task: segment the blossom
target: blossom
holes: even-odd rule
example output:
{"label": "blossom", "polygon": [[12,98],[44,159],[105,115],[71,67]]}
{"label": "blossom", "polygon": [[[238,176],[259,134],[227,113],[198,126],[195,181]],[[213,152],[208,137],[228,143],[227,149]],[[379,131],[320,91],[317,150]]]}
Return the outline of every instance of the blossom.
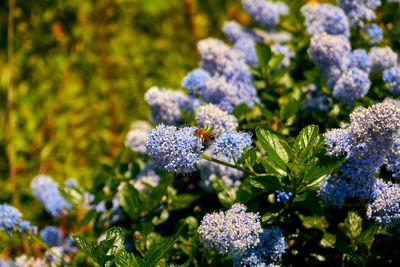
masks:
{"label": "blossom", "polygon": [[151,121],[154,123],[164,123],[169,125],[173,125],[178,123],[183,118],[181,113],[181,109],[187,112],[192,113],[195,106],[200,104],[199,103],[185,95],[182,91],[175,91],[163,89],[160,90],[158,87],[152,87],[145,93],[145,99],[149,105],[151,110]]}
{"label": "blossom", "polygon": [[156,168],[155,164],[151,162],[147,162],[145,168],[132,180],[130,182],[136,189],[137,190],[144,193],[148,195],[150,195],[150,189],[146,186],[148,185],[152,187],[156,187],[160,181],[161,179],[157,172],[156,173]]}
{"label": "blossom", "polygon": [[247,207],[242,204],[234,204],[231,209],[225,212],[220,211],[219,213],[206,214],[203,218],[198,230],[201,242],[209,249],[213,248],[223,255],[227,254],[232,257],[237,257],[242,255],[250,248],[257,246],[260,241],[259,236],[262,230],[260,222],[260,217],[258,213],[246,212]]}
{"label": "blossom", "polygon": [[251,39],[245,38],[240,38],[240,39],[236,41],[234,45],[234,49],[241,53],[245,60],[247,64],[251,65],[253,67],[257,67],[258,63],[258,57],[254,45],[255,47],[255,41]]}
{"label": "blossom", "polygon": [[27,232],[25,231],[35,232],[36,230],[36,226],[31,226],[29,221],[24,221],[21,219],[22,215],[17,209],[7,204],[3,204],[1,205],[0,206],[0,230],[7,232],[9,236],[10,235],[14,232]]}
{"label": "blossom", "polygon": [[288,192],[276,190],[278,191],[275,192],[276,196],[276,201],[281,203],[283,202],[287,202],[290,198],[292,196],[292,192]]}
{"label": "blossom", "polygon": [[380,41],[383,37],[382,29],[376,24],[371,24],[371,25],[363,27],[363,31],[365,32],[369,39],[369,43],[372,44],[376,44],[380,42]]}
{"label": "blossom", "polygon": [[212,127],[212,134],[217,138],[226,132],[230,131],[234,131],[239,126],[236,119],[233,115],[227,114],[229,113],[220,109],[216,106],[212,104],[207,104],[196,109],[196,122],[199,127],[202,128]]}
{"label": "blossom", "polygon": [[132,124],[131,128],[126,137],[126,140],[125,145],[130,148],[134,151],[140,154],[145,154],[146,150],[145,145],[147,139],[147,135],[148,133],[151,129],[151,125],[145,121],[136,121],[136,122]]}
{"label": "blossom", "polygon": [[237,160],[241,158],[243,152],[246,148],[250,148],[252,144],[251,136],[249,133],[243,132],[230,131],[230,132],[225,133],[213,143],[213,152],[216,156],[220,154],[231,160],[233,156]]}
{"label": "blossom", "polygon": [[338,79],[335,85],[333,90],[332,95],[339,100],[344,103],[351,105],[359,98],[366,95],[371,85],[371,83],[368,77],[368,74],[356,68],[351,68]]}
{"label": "blossom", "polygon": [[149,132],[146,146],[147,154],[152,157],[157,165],[164,170],[172,172],[185,173],[194,171],[196,163],[199,161],[203,146],[200,138],[194,135],[196,128],[190,127],[177,128],[173,126],[166,126],[160,123],[156,128]]}
{"label": "blossom", "polygon": [[285,45],[277,44],[275,44],[271,46],[271,51],[275,54],[283,54],[284,56],[283,60],[281,62],[275,69],[275,70],[280,69],[283,67],[289,67],[291,58],[293,58],[295,55],[293,51],[291,51],[289,47]]}
{"label": "blossom", "polygon": [[225,34],[227,38],[231,43],[235,43],[240,39],[246,39],[251,40],[255,42],[261,42],[262,38],[256,34],[250,29],[244,27],[235,21],[229,21],[224,23],[222,30]]}
{"label": "blossom", "polygon": [[323,93],[319,90],[317,88],[314,83],[309,85],[303,88],[303,91],[306,92],[306,96],[304,106],[303,104],[303,109],[307,111],[312,110],[320,111],[325,112],[329,112],[330,109],[328,96]]}
{"label": "blossom", "polygon": [[307,4],[301,8],[301,10],[306,19],[305,24],[307,28],[308,33],[312,36],[312,35],[319,34],[324,32],[331,35],[343,35],[349,37],[350,35],[348,18],[342,9],[334,6],[330,4]]}
{"label": "blossom", "polygon": [[189,94],[192,96],[202,95],[205,88],[206,82],[208,80],[212,77],[210,75],[208,72],[201,68],[197,68],[189,73],[187,75],[182,81],[182,87],[189,91]]}
{"label": "blossom", "polygon": [[370,59],[371,59],[371,72],[377,73],[378,72],[386,70],[396,66],[397,64],[398,55],[389,47],[372,47],[369,52],[368,54]]}
{"label": "blossom", "polygon": [[40,235],[44,243],[49,246],[57,246],[61,244],[62,240],[61,232],[60,231],[57,227],[52,226],[48,226],[46,227],[40,231]]}
{"label": "blossom", "polygon": [[329,201],[335,205],[336,206],[340,206],[344,203],[346,198],[351,196],[353,194],[352,193],[347,182],[341,177],[335,176],[328,176],[320,186],[320,188],[318,192],[320,197],[325,201]]}
{"label": "blossom", "polygon": [[35,198],[41,201],[47,211],[54,217],[59,217],[68,210],[70,210],[72,207],[60,194],[58,190],[58,185],[53,181],[51,177],[43,175],[39,175],[32,180],[31,185],[32,190]]}
{"label": "blossom", "polygon": [[386,69],[384,72],[383,78],[384,82],[389,83],[391,93],[395,96],[400,96],[400,67],[392,67],[394,68]]}
{"label": "blossom", "polygon": [[289,8],[283,3],[279,2],[274,2],[263,0],[242,0],[242,3],[247,12],[250,14],[255,22],[256,23],[269,29],[274,28],[277,23],[278,23],[280,16],[287,14],[289,12]]}
{"label": "blossom", "polygon": [[342,71],[346,71],[352,68],[356,68],[368,73],[370,72],[371,65],[371,61],[367,53],[364,49],[355,49],[349,54],[348,54],[343,63],[341,66]]}
{"label": "blossom", "polygon": [[345,12],[350,20],[350,24],[354,27],[362,27],[364,24],[363,20],[370,21],[376,18],[375,14],[373,10],[381,4],[381,0],[338,0],[339,5]]}

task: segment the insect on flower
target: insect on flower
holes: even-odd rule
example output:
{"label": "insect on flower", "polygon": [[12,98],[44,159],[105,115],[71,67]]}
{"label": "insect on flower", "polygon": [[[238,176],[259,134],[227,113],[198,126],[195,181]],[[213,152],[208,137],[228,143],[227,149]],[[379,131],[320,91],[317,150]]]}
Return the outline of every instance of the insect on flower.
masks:
{"label": "insect on flower", "polygon": [[199,128],[195,130],[194,135],[202,139],[202,144],[205,144],[207,140],[215,140],[215,136],[211,133],[211,131],[212,130]]}

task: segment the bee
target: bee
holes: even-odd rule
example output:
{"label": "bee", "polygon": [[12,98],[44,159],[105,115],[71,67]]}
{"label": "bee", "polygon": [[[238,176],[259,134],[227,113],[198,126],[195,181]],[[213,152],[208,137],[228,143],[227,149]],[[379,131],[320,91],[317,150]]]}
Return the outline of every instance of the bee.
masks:
{"label": "bee", "polygon": [[195,130],[194,135],[202,139],[202,144],[204,144],[208,141],[206,140],[215,140],[215,138],[211,131],[207,131],[206,129],[199,128]]}

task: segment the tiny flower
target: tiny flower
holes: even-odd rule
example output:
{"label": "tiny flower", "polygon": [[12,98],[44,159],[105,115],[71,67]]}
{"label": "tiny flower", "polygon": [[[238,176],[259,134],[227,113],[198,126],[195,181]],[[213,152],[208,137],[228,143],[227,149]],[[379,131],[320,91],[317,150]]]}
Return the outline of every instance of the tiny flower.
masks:
{"label": "tiny flower", "polygon": [[148,162],[143,170],[132,180],[130,182],[136,189],[137,190],[144,193],[148,195],[150,195],[150,190],[147,186],[155,187],[157,186],[161,179],[156,170],[156,166],[152,162]]}
{"label": "tiny flower", "polygon": [[276,196],[276,201],[280,203],[283,203],[289,201],[290,197],[292,196],[292,192],[288,192],[276,190],[278,191],[275,192]]}

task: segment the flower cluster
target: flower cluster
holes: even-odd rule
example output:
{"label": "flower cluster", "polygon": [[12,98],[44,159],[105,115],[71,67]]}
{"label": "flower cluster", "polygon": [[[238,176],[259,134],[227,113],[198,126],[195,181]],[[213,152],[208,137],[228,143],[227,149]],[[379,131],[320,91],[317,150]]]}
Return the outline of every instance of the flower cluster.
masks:
{"label": "flower cluster", "polygon": [[386,69],[384,72],[383,78],[386,83],[389,83],[391,93],[395,96],[400,96],[400,67],[392,67],[394,68]]}
{"label": "flower cluster", "polygon": [[226,254],[234,258],[242,256],[248,249],[256,247],[260,241],[259,237],[262,230],[260,222],[260,217],[258,214],[250,212],[246,212],[247,207],[241,204],[234,204],[231,209],[225,212],[220,211],[219,213],[206,214],[203,218],[198,230],[201,242],[209,249],[214,248],[221,254],[225,255]]}
{"label": "flower cluster", "polygon": [[323,91],[318,90],[315,84],[310,84],[304,87],[303,86],[303,90],[306,94],[305,103],[304,101],[303,109],[306,111],[313,110],[325,112],[329,112],[330,108],[329,104],[329,100],[328,96],[323,93],[321,92]]}
{"label": "flower cluster", "polygon": [[275,192],[276,196],[276,201],[280,203],[283,203],[289,201],[290,197],[293,195],[292,192],[288,192],[276,190],[278,191]]}
{"label": "flower cluster", "polygon": [[221,155],[227,158],[237,160],[241,158],[242,154],[246,148],[250,148],[252,144],[251,136],[249,133],[243,132],[230,131],[224,134],[218,139],[217,139],[213,145],[213,151],[215,155]]}
{"label": "flower cluster", "polygon": [[57,227],[53,226],[48,226],[46,227],[40,231],[40,236],[45,244],[51,247],[52,246],[58,246],[60,245],[62,241],[62,237],[61,232]]}
{"label": "flower cluster", "polygon": [[179,129],[174,126],[166,126],[160,123],[156,128],[149,132],[146,144],[146,148],[148,155],[152,157],[158,166],[167,171],[185,173],[191,172],[195,169],[195,165],[199,160],[203,148],[201,139],[194,134],[196,129],[192,127],[184,127]]}
{"label": "flower cluster", "polygon": [[0,230],[6,232],[10,235],[14,232],[24,232],[28,231],[32,232],[36,232],[36,226],[31,226],[30,222],[28,221],[24,221],[21,219],[22,215],[17,209],[7,204],[3,204],[1,205],[0,206]]}
{"label": "flower cluster", "polygon": [[364,27],[363,30],[368,37],[369,39],[370,44],[378,44],[381,40],[383,37],[382,29],[376,24],[372,24]]}
{"label": "flower cluster", "polygon": [[151,162],[147,162],[145,168],[132,180],[130,182],[136,189],[137,190],[146,194],[149,195],[151,191],[148,187],[148,186],[155,187],[157,186],[161,179],[159,175],[157,173],[155,164]]}
{"label": "flower cluster", "polygon": [[338,0],[339,5],[345,12],[349,18],[352,27],[361,27],[364,25],[364,21],[370,21],[376,18],[374,11],[374,9],[381,5],[381,0]]}
{"label": "flower cluster", "polygon": [[39,175],[32,180],[31,185],[32,190],[34,197],[40,201],[44,206],[48,213],[49,213],[54,217],[59,217],[68,210],[70,210],[72,207],[60,194],[58,190],[58,185],[48,176],[43,175]]}
{"label": "flower cluster", "polygon": [[287,14],[289,11],[288,7],[283,3],[279,2],[275,2],[264,0],[242,0],[242,3],[247,12],[251,15],[253,19],[256,23],[269,29],[274,28],[279,20],[280,16]]}
{"label": "flower cluster", "polygon": [[398,55],[389,47],[372,47],[369,52],[368,55],[371,61],[371,72],[375,73],[385,71],[383,70],[389,69],[396,66],[397,64]]}
{"label": "flower cluster", "polygon": [[132,124],[131,128],[126,137],[126,140],[125,145],[131,148],[133,152],[134,151],[141,154],[145,154],[146,150],[145,145],[147,139],[147,135],[148,133],[151,129],[151,125],[145,121],[136,121],[136,122]]}
{"label": "flower cluster", "polygon": [[212,131],[213,135],[217,138],[221,136],[226,132],[237,130],[236,129],[238,125],[237,121],[235,117],[220,109],[216,106],[212,104],[207,104],[196,109],[196,121],[198,126],[202,128],[212,127]]}

